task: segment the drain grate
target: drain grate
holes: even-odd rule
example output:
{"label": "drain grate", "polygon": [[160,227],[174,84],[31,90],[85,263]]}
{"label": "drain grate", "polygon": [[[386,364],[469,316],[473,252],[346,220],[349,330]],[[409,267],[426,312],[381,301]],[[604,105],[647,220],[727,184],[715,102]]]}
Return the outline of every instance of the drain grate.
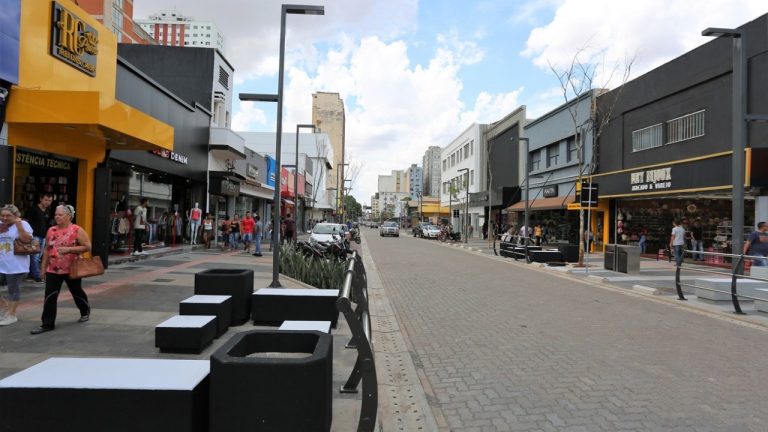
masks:
{"label": "drain grate", "polygon": [[155,279],[151,282],[166,283],[175,281],[175,279],[167,279],[162,278],[158,279]]}

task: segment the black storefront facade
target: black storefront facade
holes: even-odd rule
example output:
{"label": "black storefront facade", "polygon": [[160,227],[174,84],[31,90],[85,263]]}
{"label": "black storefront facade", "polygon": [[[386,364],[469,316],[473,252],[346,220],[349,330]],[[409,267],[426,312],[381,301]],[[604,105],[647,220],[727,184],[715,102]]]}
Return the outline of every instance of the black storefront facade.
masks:
{"label": "black storefront facade", "polygon": [[174,127],[174,151],[111,151],[104,175],[109,177],[109,186],[106,213],[110,218],[104,222],[109,226],[110,252],[129,252],[131,229],[126,232],[125,225],[130,220],[131,212],[139,203],[140,198],[145,197],[149,199],[147,236],[146,241],[149,245],[158,246],[176,245],[190,240],[189,214],[192,207],[206,208],[206,195],[208,152],[208,142],[211,113],[202,106],[188,104],[123,58],[118,59],[116,97],[126,104],[141,110]]}
{"label": "black storefront facade", "polygon": [[521,169],[521,143],[519,139],[526,116],[526,106],[521,106],[500,120],[488,126],[486,130],[484,140],[487,146],[487,165],[488,193],[470,194],[470,207],[485,204],[484,220],[492,222],[494,226],[501,227],[515,223],[514,213],[507,213],[507,208],[516,203],[522,198],[520,177]]}
{"label": "black storefront facade", "polygon": [[[643,233],[647,238],[647,253],[654,253],[668,243],[673,220],[679,219],[687,229],[697,223],[702,229],[705,250],[731,253],[730,244],[733,236],[731,216],[732,181],[731,177],[732,135],[731,99],[732,91],[732,40],[720,37],[598,98],[598,114],[611,113],[610,120],[600,136],[598,146],[598,172],[592,180],[599,185],[601,204],[609,207],[607,242],[636,243]],[[757,221],[768,219],[768,183],[765,173],[768,145],[768,129],[765,124],[749,123],[745,180],[745,232],[751,231]],[[748,113],[768,113],[768,83],[763,79],[768,73],[768,14],[739,28],[744,32],[748,62]]]}

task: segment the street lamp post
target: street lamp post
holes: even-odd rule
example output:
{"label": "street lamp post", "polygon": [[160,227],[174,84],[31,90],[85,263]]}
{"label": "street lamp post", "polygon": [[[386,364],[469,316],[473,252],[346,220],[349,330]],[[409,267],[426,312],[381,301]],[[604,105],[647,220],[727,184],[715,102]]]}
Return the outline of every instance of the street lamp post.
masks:
{"label": "street lamp post", "polygon": [[529,173],[530,169],[529,164],[529,139],[524,137],[519,137],[518,140],[525,142],[525,193],[524,197],[525,201],[524,214],[524,235],[523,239],[524,243],[524,248],[526,263],[528,260],[528,249],[529,215]]}
{"label": "street lamp post", "polygon": [[[272,95],[254,94],[240,94],[240,100],[249,101],[276,101],[277,105],[275,166],[276,178],[279,178],[281,170],[282,121],[283,95],[286,16],[288,14],[315,15],[324,15],[324,6],[308,5],[284,5],[281,8],[280,40],[279,55],[278,89],[276,97]],[[274,245],[273,252],[273,279],[270,287],[276,288],[281,287],[279,280],[279,246],[278,242],[279,228],[280,218],[280,185],[277,181],[273,199],[273,233],[272,240]]]}
{"label": "street lamp post", "polygon": [[[343,223],[344,203],[344,189],[346,184],[346,180],[341,176],[341,172],[340,167],[345,166],[349,166],[349,163],[338,163],[336,176],[337,182],[337,217],[340,218],[339,223]],[[340,207],[341,211],[338,211]]]}
{"label": "street lamp post", "polygon": [[468,197],[468,188],[469,184],[468,180],[469,172],[469,168],[463,168],[456,170],[459,172],[466,172],[467,179],[464,182],[465,193],[466,195],[465,200],[465,204],[464,219],[462,225],[461,230],[464,234],[464,242],[467,243],[467,232],[466,227],[467,223]]}
{"label": "street lamp post", "polygon": [[[294,184],[294,194],[296,214],[296,222],[298,227],[299,208],[298,193],[298,187],[299,147],[299,130],[302,128],[306,128],[310,129],[314,132],[316,129],[315,125],[311,124],[296,124],[295,161]],[[302,214],[302,222],[301,226],[304,226],[305,220],[305,216],[303,211]]]}

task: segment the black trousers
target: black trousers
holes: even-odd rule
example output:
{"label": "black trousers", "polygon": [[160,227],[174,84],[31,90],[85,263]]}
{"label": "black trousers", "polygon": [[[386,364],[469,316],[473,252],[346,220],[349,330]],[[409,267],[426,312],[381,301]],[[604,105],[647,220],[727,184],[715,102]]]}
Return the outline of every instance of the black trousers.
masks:
{"label": "black trousers", "polygon": [[136,252],[141,252],[143,251],[142,244],[144,240],[145,233],[145,229],[140,229],[136,228],[138,229],[134,229],[134,234],[133,251]]}
{"label": "black trousers", "polygon": [[47,328],[55,328],[55,323],[57,312],[57,301],[63,283],[66,282],[68,288],[80,312],[81,316],[90,315],[90,308],[87,295],[82,288],[82,279],[71,279],[68,275],[64,275],[52,273],[46,273],[46,279],[45,294],[42,317],[42,327]]}

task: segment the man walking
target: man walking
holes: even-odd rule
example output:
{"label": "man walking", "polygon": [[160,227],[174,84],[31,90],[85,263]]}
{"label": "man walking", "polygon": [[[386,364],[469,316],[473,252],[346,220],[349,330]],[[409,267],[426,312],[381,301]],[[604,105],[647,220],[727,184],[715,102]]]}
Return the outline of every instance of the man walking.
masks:
{"label": "man walking", "polygon": [[251,211],[247,211],[244,218],[240,222],[240,227],[241,237],[244,244],[244,252],[248,253],[250,250],[250,245],[253,238],[253,232],[255,224],[255,221],[251,215]]}
{"label": "man walking", "polygon": [[672,230],[670,240],[670,248],[673,252],[676,262],[676,266],[680,267],[682,265],[684,257],[683,254],[685,242],[685,231],[681,224],[679,220],[673,220],[674,227]]}
{"label": "man walking", "polygon": [[252,256],[262,257],[261,246],[263,233],[264,231],[262,222],[260,220],[260,215],[255,216],[254,235],[255,252]]}
{"label": "man walking", "polygon": [[693,253],[693,257],[694,261],[704,261],[703,248],[703,230],[698,220],[696,220],[690,230],[690,236]]}
{"label": "man walking", "polygon": [[37,205],[32,207],[26,211],[25,217],[33,230],[33,237],[39,241],[41,252],[31,256],[29,271],[29,278],[38,283],[42,282],[40,271],[40,264],[43,251],[45,247],[45,239],[48,228],[51,226],[51,217],[50,208],[53,198],[51,193],[44,192],[39,197],[39,201]]}
{"label": "man walking", "polygon": [[[768,222],[759,222],[757,226],[757,230],[752,233],[744,245],[743,253],[751,256],[760,257],[768,257]],[[753,266],[768,266],[768,261],[764,258],[755,258],[751,260]]]}
{"label": "man walking", "polygon": [[134,211],[134,232],[133,251],[132,256],[140,256],[147,255],[147,253],[143,251],[143,243],[146,230],[148,199],[146,198],[141,198],[139,206],[136,207]]}
{"label": "man walking", "polygon": [[291,216],[291,214],[287,214],[285,221],[284,220],[285,226],[285,232],[284,237],[289,243],[294,241],[295,229],[295,223]]}

